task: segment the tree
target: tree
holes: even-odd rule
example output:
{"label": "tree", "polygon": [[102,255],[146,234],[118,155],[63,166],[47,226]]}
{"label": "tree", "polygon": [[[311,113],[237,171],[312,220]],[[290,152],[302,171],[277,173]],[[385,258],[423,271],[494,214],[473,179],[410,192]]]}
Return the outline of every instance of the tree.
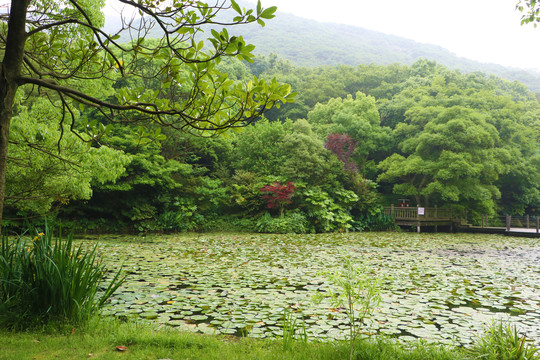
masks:
{"label": "tree", "polygon": [[269,209],[278,208],[280,212],[280,216],[283,216],[284,209],[285,205],[293,203],[292,202],[291,198],[294,193],[296,188],[293,183],[289,181],[286,185],[280,184],[282,183],[278,181],[270,185],[266,185],[259,190],[264,194],[262,198],[267,201],[267,206]]}
{"label": "tree", "polygon": [[288,121],[284,123],[278,122],[259,121],[252,126],[247,127],[238,135],[233,138],[235,149],[230,166],[237,171],[250,171],[263,176],[278,177],[273,182],[277,180],[288,181],[294,181],[298,187],[301,182],[310,186],[321,185],[329,189],[333,188],[347,177],[345,173],[343,164],[329,151],[324,148],[324,143],[313,132],[309,123],[305,120],[299,120],[295,122]]}
{"label": "tree", "polygon": [[308,121],[312,124],[314,129],[321,137],[325,139],[331,134],[347,134],[357,143],[354,151],[353,158],[359,170],[360,174],[364,175],[374,172],[370,163],[378,152],[383,152],[391,147],[392,143],[391,128],[381,126],[380,118],[375,99],[358,91],[355,96],[349,95],[345,98],[334,98],[323,104],[317,104],[312,111],[308,112]]}
{"label": "tree", "polygon": [[540,1],[536,0],[521,0],[517,2],[516,8],[523,13],[521,21],[522,26],[524,24],[533,23],[535,28],[540,21]]}
{"label": "tree", "polygon": [[352,172],[354,172],[358,170],[351,158],[356,148],[357,142],[352,139],[348,134],[329,134],[326,140],[325,148],[333,152],[338,158],[338,159],[344,163],[346,169]]}
{"label": "tree", "polygon": [[[9,165],[6,176],[6,208],[15,207],[19,212],[43,213],[48,212],[53,204],[67,204],[70,200],[91,198],[92,193],[92,185],[115,181],[124,173],[126,165],[131,161],[131,157],[120,150],[105,146],[88,146],[71,133],[67,125],[55,128],[51,126],[61,115],[61,110],[53,106],[47,99],[38,98],[30,101],[31,106],[18,106],[18,112],[14,116],[10,136]],[[59,142],[62,130],[64,134]]]}
{"label": "tree", "polygon": [[[216,69],[221,57],[229,57],[251,61],[253,46],[246,44],[241,36],[231,36],[225,28],[219,31],[209,26],[229,26],[254,22],[264,25],[264,19],[274,18],[275,6],[263,10],[259,1],[256,10],[241,8],[234,0],[209,3],[201,1],[176,1],[164,3],[156,0],[117,0],[117,2],[138,13],[140,17],[122,18],[122,27],[116,34],[110,35],[101,30],[104,18],[100,11],[104,4],[103,0],[19,0],[10,2],[8,14],[0,15],[0,48],[3,55],[0,70],[0,213],[3,208],[9,132],[18,88],[46,97],[63,111],[57,122],[61,126],[65,123],[84,142],[95,142],[108,131],[106,125],[93,122],[86,124],[78,123],[74,113],[78,105],[93,107],[109,122],[126,121],[158,125],[205,135],[245,125],[277,104],[291,101],[290,86],[257,79],[235,82]],[[136,79],[153,79],[163,84],[158,91],[129,85]],[[92,90],[94,82],[116,87],[113,96],[104,97]],[[153,27],[160,30],[161,39],[151,42],[146,38]],[[156,60],[158,64],[151,74],[140,64]],[[134,40],[122,45],[118,40],[123,33]],[[205,30],[209,30],[207,42],[200,40]]]}
{"label": "tree", "polygon": [[445,202],[468,203],[469,207],[486,213],[494,210],[494,199],[500,197],[500,193],[494,184],[500,175],[506,172],[510,154],[500,146],[499,135],[496,128],[488,123],[486,115],[472,109],[460,106],[445,108],[437,105],[436,107],[414,108],[408,112],[409,124],[399,124],[396,128],[397,136],[406,139],[399,144],[403,154],[394,154],[380,163],[379,168],[384,172],[377,178],[381,181],[391,182],[401,180],[394,187],[394,193],[415,197],[418,206],[429,206],[430,199],[440,199]]}

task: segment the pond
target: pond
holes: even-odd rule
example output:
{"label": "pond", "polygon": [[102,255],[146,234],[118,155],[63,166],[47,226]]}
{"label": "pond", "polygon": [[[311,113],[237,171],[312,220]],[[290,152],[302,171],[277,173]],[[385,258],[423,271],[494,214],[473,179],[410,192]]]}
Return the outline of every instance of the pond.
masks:
{"label": "pond", "polygon": [[327,302],[315,305],[311,298],[315,293],[326,290],[330,286],[322,275],[322,271],[339,271],[345,257],[350,256],[353,262],[366,265],[382,279],[382,302],[365,327],[365,334],[386,334],[404,341],[421,338],[431,342],[466,346],[494,320],[505,320],[516,324],[519,330],[535,343],[540,345],[540,240],[479,234],[423,234],[386,232],[301,235],[220,234],[169,235],[142,237],[123,237],[105,236],[84,240],[93,243],[96,239],[110,269],[123,265],[128,274],[126,281],[103,311],[120,318],[137,317],[188,330],[211,334],[218,333],[261,338],[281,336],[284,308],[290,308],[298,318],[303,317],[309,338],[313,340],[342,339],[346,336],[347,320],[341,309],[333,309]]}

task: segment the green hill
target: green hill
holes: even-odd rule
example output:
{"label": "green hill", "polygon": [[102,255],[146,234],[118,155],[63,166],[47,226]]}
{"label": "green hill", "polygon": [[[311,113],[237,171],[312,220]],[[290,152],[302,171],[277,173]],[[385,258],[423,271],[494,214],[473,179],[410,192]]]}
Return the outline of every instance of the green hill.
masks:
{"label": "green hill", "polygon": [[239,28],[247,41],[256,45],[256,52],[260,54],[274,53],[300,66],[312,66],[344,64],[348,65],[371,64],[385,65],[392,63],[401,63],[410,65],[420,58],[424,58],[435,61],[448,67],[466,72],[480,72],[496,75],[509,80],[516,80],[528,86],[532,91],[540,92],[540,73],[516,68],[510,68],[495,64],[482,63],[461,57],[439,46],[421,43],[408,39],[358,27],[328,23],[323,23],[298,17],[287,13],[278,13],[277,17],[268,22],[264,28],[253,26],[247,26]]}
{"label": "green hill", "polygon": [[[461,57],[439,46],[421,43],[408,39],[362,28],[353,26],[319,22],[298,17],[291,14],[278,12],[276,18],[266,22],[264,29],[256,24],[246,25],[228,29],[230,33],[242,34],[246,41],[256,45],[256,54],[267,54],[274,53],[298,66],[347,65],[372,64],[384,65],[394,63],[400,63],[409,65],[421,58],[433,60],[450,68],[466,72],[480,72],[496,75],[509,80],[516,80],[528,86],[531,91],[540,92],[540,72],[505,67],[500,65],[482,63]],[[119,26],[119,18],[107,18],[106,30],[111,31]]]}

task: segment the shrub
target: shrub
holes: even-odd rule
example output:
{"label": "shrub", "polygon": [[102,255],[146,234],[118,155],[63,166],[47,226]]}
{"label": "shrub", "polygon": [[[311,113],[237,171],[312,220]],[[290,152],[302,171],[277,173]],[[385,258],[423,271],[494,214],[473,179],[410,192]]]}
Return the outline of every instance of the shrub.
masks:
{"label": "shrub", "polygon": [[284,210],[285,205],[293,203],[292,202],[291,198],[294,193],[296,188],[293,183],[289,181],[286,185],[282,185],[278,180],[271,185],[266,185],[259,190],[266,195],[261,196],[265,201],[266,199],[268,209],[278,208],[280,212],[280,216],[283,216]]}
{"label": "shrub", "polygon": [[381,209],[377,209],[366,213],[361,214],[358,216],[356,216],[353,222],[353,229],[356,231],[362,231],[367,230],[372,231],[393,230],[397,228],[392,217],[384,214]]}
{"label": "shrub", "polygon": [[192,231],[199,230],[202,225],[205,221],[205,217],[200,212],[197,205],[195,205],[193,200],[189,199],[177,199],[173,204],[175,210],[164,211],[157,219],[156,224],[157,229],[164,231]]}
{"label": "shrub", "polygon": [[15,241],[10,241],[7,236],[2,236],[0,252],[0,325],[10,328],[23,328],[53,320],[63,320],[80,323],[85,321],[98,312],[101,307],[123,282],[119,270],[106,287],[101,288],[106,270],[97,252],[97,246],[86,252],[81,246],[75,249],[71,235],[64,241],[61,234],[53,241],[51,231],[46,230],[46,233],[39,233],[31,240],[19,236]]}
{"label": "shrub", "polygon": [[255,231],[262,233],[308,233],[311,229],[305,215],[299,212],[291,212],[279,217],[273,218],[269,213],[265,213],[257,222],[255,226]]}
{"label": "shrub", "polygon": [[352,217],[350,215],[349,209],[358,199],[355,193],[351,191],[342,189],[335,189],[334,193],[330,194],[318,188],[311,188],[303,192],[306,213],[315,226],[318,232],[345,231],[351,228]]}
{"label": "shrub", "polygon": [[482,336],[478,338],[471,350],[472,355],[479,359],[494,360],[504,359],[507,360],[540,360],[540,349],[532,345],[526,343],[526,337],[519,334],[515,326],[505,324],[501,321],[493,323]]}

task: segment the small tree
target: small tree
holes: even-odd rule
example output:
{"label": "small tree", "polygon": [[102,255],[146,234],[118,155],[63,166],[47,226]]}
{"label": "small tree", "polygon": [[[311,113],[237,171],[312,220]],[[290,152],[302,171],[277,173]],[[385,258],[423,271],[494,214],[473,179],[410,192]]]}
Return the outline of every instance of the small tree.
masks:
{"label": "small tree", "polygon": [[284,208],[286,204],[292,203],[291,198],[294,193],[296,188],[293,183],[289,181],[286,185],[283,185],[278,181],[271,185],[267,185],[260,189],[261,192],[265,193],[262,198],[267,201],[267,206],[269,209],[278,208],[280,211],[280,216],[283,216]]}
{"label": "small tree", "polygon": [[[326,296],[335,308],[341,308],[348,318],[349,324],[350,359],[353,360],[354,350],[354,344],[356,340],[361,333],[364,320],[372,315],[376,307],[381,302],[380,289],[380,279],[371,275],[364,266],[355,265],[350,258],[346,258],[343,267],[340,271],[330,271],[323,273],[327,279],[337,290],[330,289]],[[323,300],[324,296],[319,293],[313,299],[315,303],[319,303]]]}
{"label": "small tree", "polygon": [[338,159],[344,163],[346,169],[352,172],[356,172],[358,169],[356,165],[352,159],[352,155],[354,154],[358,142],[353,139],[350,135],[346,134],[329,134],[325,144],[325,148],[334,153],[338,158]]}

